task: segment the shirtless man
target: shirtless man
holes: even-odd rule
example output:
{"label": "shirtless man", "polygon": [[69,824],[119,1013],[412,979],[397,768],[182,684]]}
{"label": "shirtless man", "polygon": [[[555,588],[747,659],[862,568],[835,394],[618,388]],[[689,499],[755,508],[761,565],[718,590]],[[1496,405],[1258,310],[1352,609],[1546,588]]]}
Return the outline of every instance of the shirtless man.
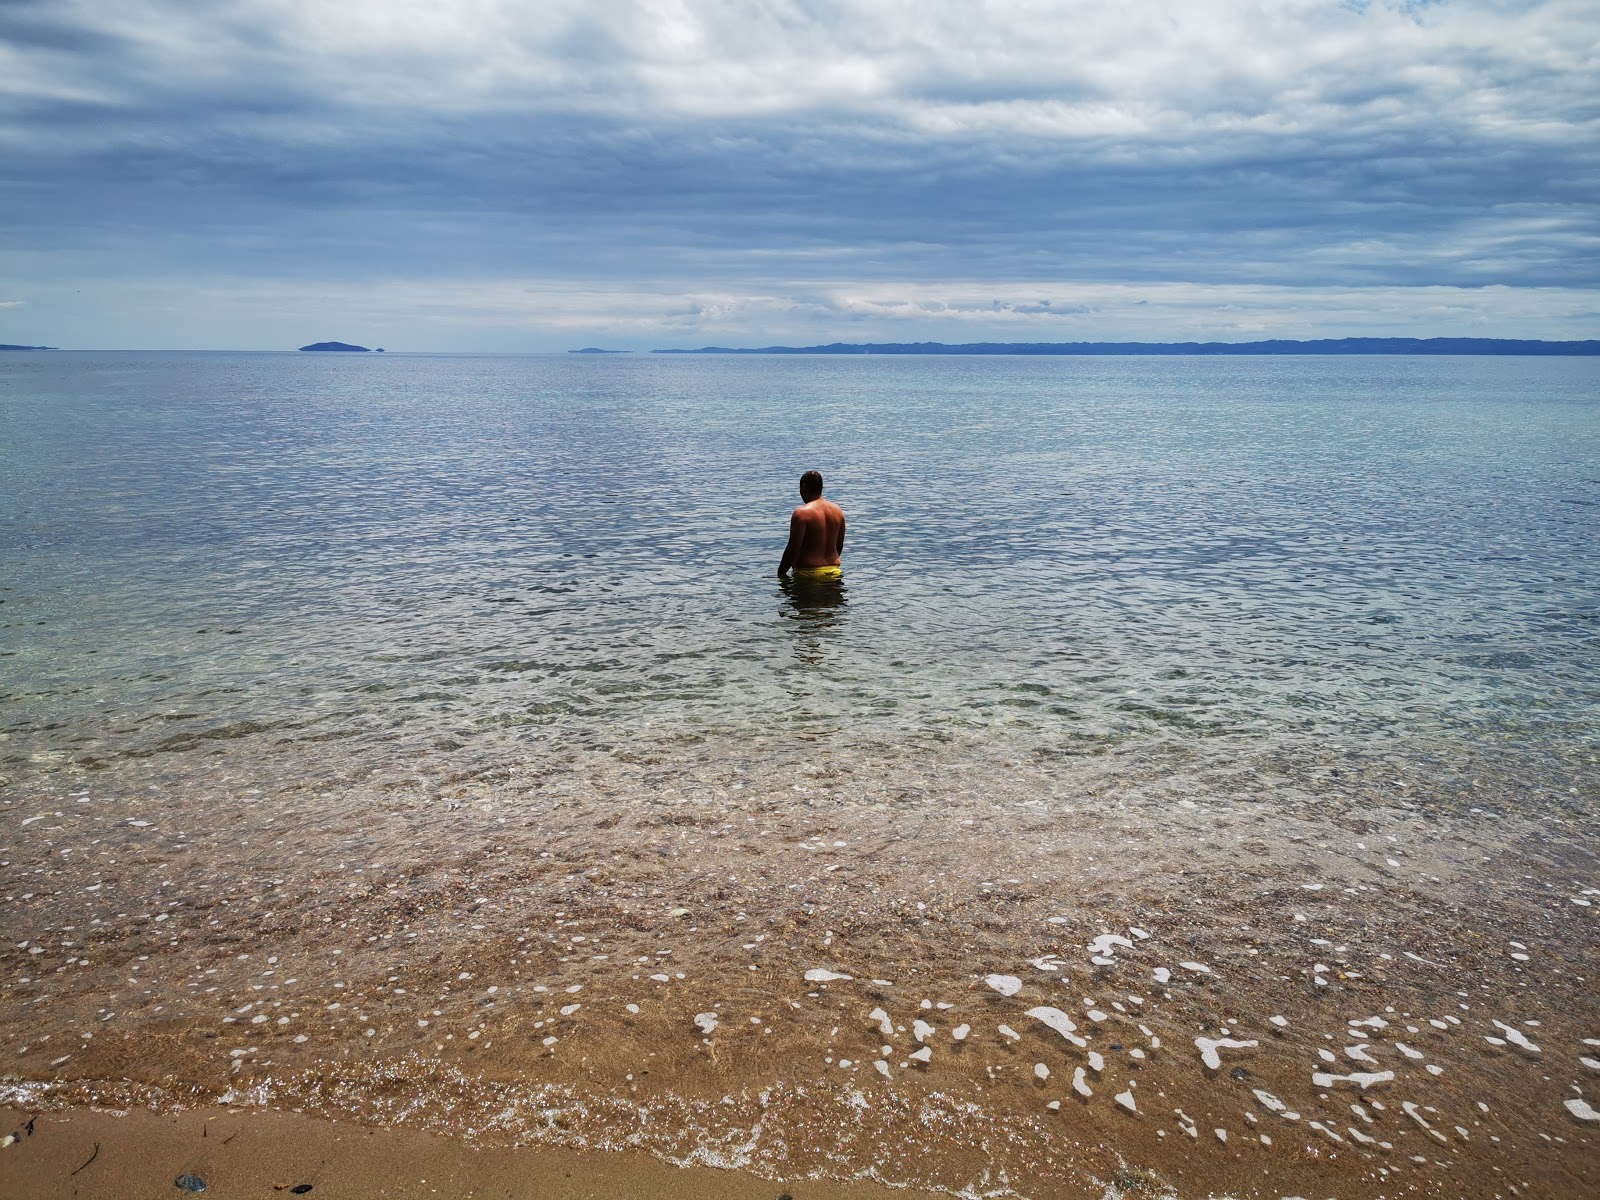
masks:
{"label": "shirtless man", "polygon": [[819,472],[809,469],[801,476],[799,488],[803,502],[791,515],[789,539],[777,569],[777,575],[783,578],[793,567],[796,580],[816,581],[841,578],[840,558],[845,538],[845,515],[837,505],[822,498],[823,480]]}

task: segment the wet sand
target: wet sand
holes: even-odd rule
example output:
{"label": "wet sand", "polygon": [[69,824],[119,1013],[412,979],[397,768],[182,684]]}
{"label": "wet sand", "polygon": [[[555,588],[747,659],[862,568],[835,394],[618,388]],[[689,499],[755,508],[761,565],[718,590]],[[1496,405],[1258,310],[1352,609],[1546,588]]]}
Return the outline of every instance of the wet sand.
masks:
{"label": "wet sand", "polygon": [[659,1200],[772,1200],[784,1194],[795,1200],[915,1200],[931,1194],[871,1184],[810,1181],[773,1183],[725,1171],[673,1167],[639,1153],[604,1155],[538,1147],[475,1147],[449,1137],[342,1124],[291,1113],[204,1108],[167,1115],[87,1109],[33,1116],[14,1110],[0,1110],[0,1124],[21,1136],[0,1155],[0,1193],[14,1200],[72,1197],[76,1200],[123,1200],[131,1196],[185,1195],[174,1183],[185,1174],[206,1184],[204,1194],[218,1198],[275,1196],[431,1198],[441,1196],[552,1200],[610,1200],[614,1197],[653,1197]]}
{"label": "wet sand", "polygon": [[1286,757],[1222,747],[1207,760],[1012,760],[971,747],[843,747],[800,740],[751,746],[704,743],[460,769],[418,757],[404,770],[286,771],[234,747],[199,766],[153,758],[114,775],[52,771],[10,781],[5,802],[4,1101],[20,1110],[85,1117],[88,1105],[197,1117],[225,1105],[450,1139],[439,1152],[464,1172],[493,1146],[645,1154],[666,1164],[734,1169],[719,1196],[811,1179],[876,1181],[964,1195],[1095,1196],[1142,1189],[1185,1196],[1578,1196],[1600,1189],[1600,1028],[1594,764],[1578,758],[1530,773],[1518,761],[1327,747]]}

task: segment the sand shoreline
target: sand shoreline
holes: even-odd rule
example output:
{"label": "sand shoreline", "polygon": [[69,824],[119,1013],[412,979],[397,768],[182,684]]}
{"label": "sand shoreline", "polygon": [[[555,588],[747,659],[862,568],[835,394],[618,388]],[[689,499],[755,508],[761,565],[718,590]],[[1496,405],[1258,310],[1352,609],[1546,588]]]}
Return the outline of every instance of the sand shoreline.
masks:
{"label": "sand shoreline", "polygon": [[1394,766],[1340,758],[1321,776],[1276,777],[1256,764],[1193,779],[972,758],[878,762],[806,748],[758,762],[726,755],[456,780],[428,799],[369,780],[336,786],[107,788],[101,779],[12,800],[8,867],[17,937],[0,950],[7,1081],[56,1081],[54,1102],[68,1106],[294,1109],[343,1129],[397,1127],[473,1146],[648,1153],[658,1160],[739,1163],[755,1178],[877,1178],[930,1191],[1045,1197],[1101,1196],[1117,1179],[1147,1179],[1181,1197],[1316,1195],[1577,1195],[1600,1182],[1596,1129],[1562,1105],[1600,1092],[1593,976],[1599,899],[1591,795],[1525,813],[1437,795],[1436,779],[1381,776]]}
{"label": "sand shoreline", "polygon": [[21,1137],[0,1152],[0,1192],[12,1200],[122,1200],[133,1195],[184,1195],[173,1181],[186,1174],[205,1182],[205,1194],[216,1198],[309,1195],[313,1197],[503,1197],[507,1200],[596,1200],[644,1195],[669,1200],[773,1200],[783,1194],[798,1200],[930,1200],[934,1194],[864,1182],[758,1179],[740,1171],[669,1165],[644,1154],[586,1152],[544,1147],[475,1146],[458,1139],[406,1130],[365,1127],[292,1113],[207,1107],[172,1114],[80,1108],[34,1113],[0,1107],[0,1127]]}

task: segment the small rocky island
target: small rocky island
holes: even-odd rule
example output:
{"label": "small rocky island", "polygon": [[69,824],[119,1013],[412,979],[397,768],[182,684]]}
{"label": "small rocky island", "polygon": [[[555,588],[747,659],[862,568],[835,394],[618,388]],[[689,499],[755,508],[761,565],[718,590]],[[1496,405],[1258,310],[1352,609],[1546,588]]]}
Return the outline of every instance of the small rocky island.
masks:
{"label": "small rocky island", "polygon": [[329,341],[315,343],[300,347],[299,351],[366,352],[370,352],[369,348],[361,346],[335,341]]}
{"label": "small rocky island", "polygon": [[37,351],[54,350],[58,348],[46,346],[40,345],[22,345],[0,344],[0,351]]}

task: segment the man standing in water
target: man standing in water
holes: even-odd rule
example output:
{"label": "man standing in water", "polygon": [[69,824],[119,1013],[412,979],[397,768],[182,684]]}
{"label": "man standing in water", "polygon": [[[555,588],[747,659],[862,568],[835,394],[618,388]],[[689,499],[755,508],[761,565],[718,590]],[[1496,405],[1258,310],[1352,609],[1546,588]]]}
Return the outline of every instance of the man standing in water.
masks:
{"label": "man standing in water", "polygon": [[801,476],[799,486],[802,505],[794,509],[791,517],[789,538],[776,573],[782,578],[793,568],[796,581],[817,581],[836,580],[842,577],[840,561],[845,535],[845,515],[837,505],[822,498],[823,480],[819,471],[808,470]]}

